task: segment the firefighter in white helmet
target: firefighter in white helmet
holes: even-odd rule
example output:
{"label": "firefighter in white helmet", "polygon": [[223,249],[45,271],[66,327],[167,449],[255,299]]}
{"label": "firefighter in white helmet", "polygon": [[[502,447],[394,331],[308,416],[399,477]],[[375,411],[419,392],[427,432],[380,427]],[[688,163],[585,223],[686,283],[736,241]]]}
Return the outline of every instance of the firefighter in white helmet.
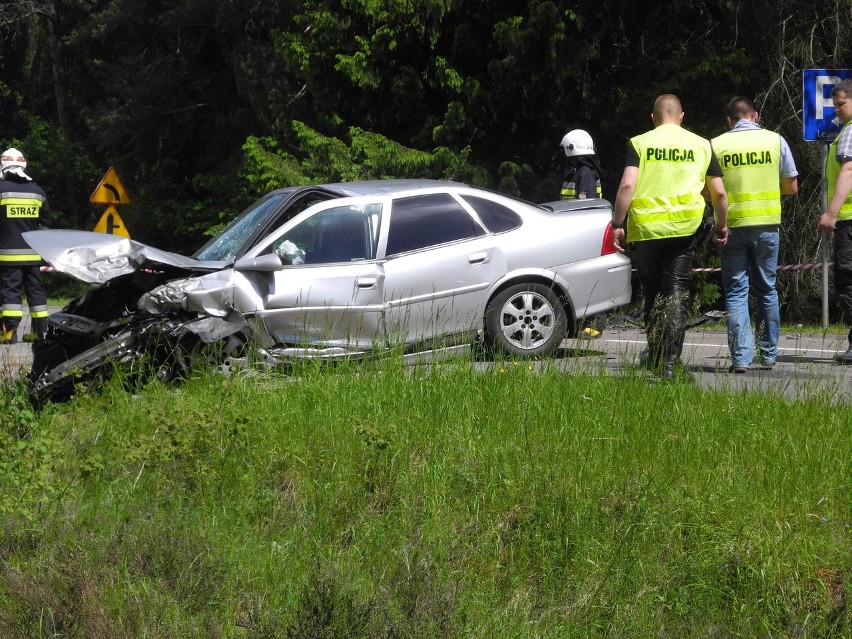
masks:
{"label": "firefighter in white helmet", "polygon": [[52,219],[47,198],[44,192],[26,172],[27,162],[22,153],[14,148],[9,148],[0,155],[0,302],[2,309],[0,320],[0,344],[14,344],[17,340],[17,331],[23,317],[22,292],[26,292],[31,319],[31,329],[23,337],[24,341],[33,341],[44,336],[47,329],[47,300],[40,273],[41,259],[27,244],[21,235],[25,232],[51,226]]}
{"label": "firefighter in white helmet", "polygon": [[[600,177],[602,170],[595,152],[593,139],[589,133],[581,129],[575,129],[568,132],[562,139],[560,145],[568,161],[568,166],[561,189],[561,199],[566,200],[596,198],[602,198]],[[606,324],[606,317],[601,314],[586,319],[584,327],[577,333],[580,338],[592,339],[600,337]]]}
{"label": "firefighter in white helmet", "polygon": [[600,177],[602,172],[591,135],[587,131],[576,129],[568,132],[563,138],[560,145],[568,160],[568,168],[564,177],[561,192],[561,199],[575,199],[598,198],[602,197]]}

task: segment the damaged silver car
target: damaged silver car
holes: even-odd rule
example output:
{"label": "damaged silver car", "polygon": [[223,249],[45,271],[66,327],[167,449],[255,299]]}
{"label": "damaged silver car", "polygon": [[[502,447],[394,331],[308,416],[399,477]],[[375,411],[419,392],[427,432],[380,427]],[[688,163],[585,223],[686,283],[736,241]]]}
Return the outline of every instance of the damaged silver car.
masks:
{"label": "damaged silver car", "polygon": [[612,250],[609,202],[597,199],[535,204],[458,183],[430,180],[387,180],[286,188],[273,191],[252,205],[191,257],[158,250],[130,239],[80,231],[34,231],[24,237],[52,268],[93,286],[90,290],[50,317],[47,338],[35,343],[30,383],[34,399],[66,399],[78,380],[99,379],[117,362],[148,362],[156,376],[164,380],[187,375],[200,356],[227,371],[246,364],[248,356],[270,367],[301,358],[367,357],[399,348],[405,354],[465,347],[478,343],[516,357],[552,355],[564,338],[575,334],[582,319],[628,303],[631,295],[630,259]]}

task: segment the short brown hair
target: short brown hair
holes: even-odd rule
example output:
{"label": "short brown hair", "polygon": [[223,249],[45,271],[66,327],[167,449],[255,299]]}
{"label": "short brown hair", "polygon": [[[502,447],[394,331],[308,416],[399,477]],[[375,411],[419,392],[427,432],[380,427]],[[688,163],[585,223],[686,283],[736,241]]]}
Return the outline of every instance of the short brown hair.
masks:
{"label": "short brown hair", "polygon": [[725,115],[733,121],[737,121],[758,112],[752,100],[746,97],[740,96],[734,96],[728,103],[725,109]]}
{"label": "short brown hair", "polygon": [[842,93],[848,97],[852,97],[852,79],[846,79],[842,80],[837,84],[834,87],[831,92],[832,97],[838,94],[838,93]]}

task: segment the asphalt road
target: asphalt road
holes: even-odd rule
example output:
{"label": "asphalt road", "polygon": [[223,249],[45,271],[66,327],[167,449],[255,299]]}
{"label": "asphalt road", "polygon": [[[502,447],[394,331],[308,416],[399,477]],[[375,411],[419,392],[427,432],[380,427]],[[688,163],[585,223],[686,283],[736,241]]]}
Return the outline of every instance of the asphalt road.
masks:
{"label": "asphalt road", "polygon": [[[705,388],[741,392],[770,392],[794,399],[831,396],[832,401],[849,403],[852,386],[852,366],[839,365],[832,359],[836,353],[847,350],[846,335],[828,335],[809,333],[782,333],[779,343],[779,356],[773,371],[753,369],[744,374],[735,374],[727,372],[731,363],[725,329],[703,329],[699,327],[687,332],[682,360],[697,384]],[[625,374],[636,370],[639,360],[639,353],[647,346],[644,334],[639,328],[608,328],[600,338],[592,340],[566,340],[560,363],[568,370],[597,370],[614,375]]]}
{"label": "asphalt road", "polygon": [[[773,371],[752,370],[745,374],[729,374],[730,359],[724,330],[699,327],[688,331],[682,360],[700,387],[736,392],[772,392],[789,398],[830,397],[833,402],[849,403],[852,389],[852,366],[840,366],[833,361],[833,355],[847,348],[845,335],[828,335],[809,333],[782,333],[779,345],[779,358]],[[646,346],[644,333],[636,327],[606,328],[601,337],[593,340],[577,339],[565,340],[558,354],[556,364],[567,372],[588,372],[611,375],[636,374],[640,353]],[[12,345],[0,345],[0,366],[6,378],[26,374],[31,363],[32,349],[31,344],[19,343]],[[23,324],[19,329],[20,336],[29,329],[29,317],[26,311]]]}

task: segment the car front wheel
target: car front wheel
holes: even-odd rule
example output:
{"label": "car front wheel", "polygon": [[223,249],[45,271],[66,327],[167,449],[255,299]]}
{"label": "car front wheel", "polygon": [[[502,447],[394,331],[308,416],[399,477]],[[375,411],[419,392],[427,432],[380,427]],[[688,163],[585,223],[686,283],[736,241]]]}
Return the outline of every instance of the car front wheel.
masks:
{"label": "car front wheel", "polygon": [[529,357],[549,355],[556,351],[567,332],[567,316],[558,296],[550,287],[541,284],[530,283],[511,286],[498,294],[492,299],[486,310],[485,326],[487,343],[492,349],[512,356]]}

